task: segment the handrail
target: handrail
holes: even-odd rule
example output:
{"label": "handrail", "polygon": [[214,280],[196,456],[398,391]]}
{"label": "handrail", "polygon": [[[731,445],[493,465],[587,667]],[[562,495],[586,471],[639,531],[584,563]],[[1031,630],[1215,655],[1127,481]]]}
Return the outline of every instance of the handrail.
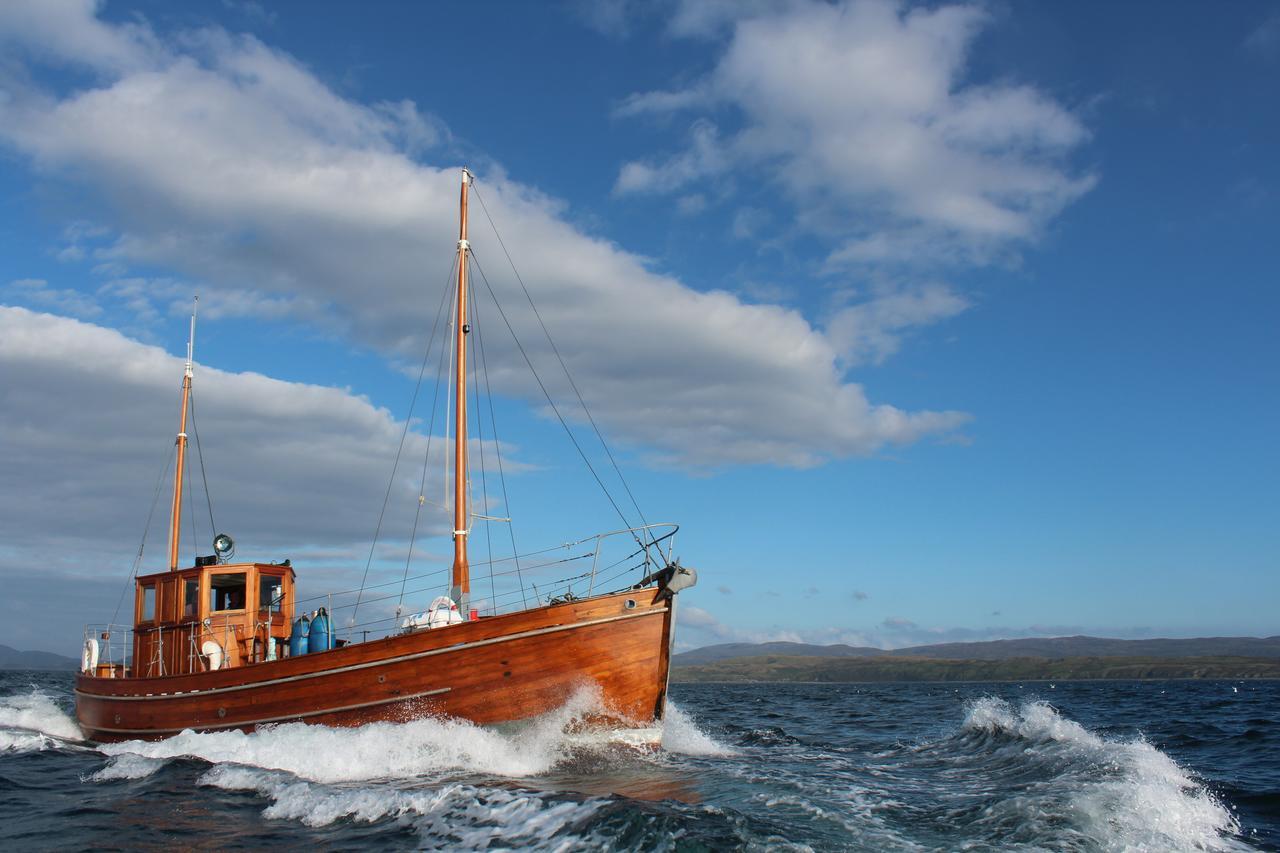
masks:
{"label": "handrail", "polygon": [[[651,573],[655,564],[660,568],[670,563],[679,526],[672,522],[657,522],[607,531],[549,548],[529,552],[526,556],[568,550],[570,555],[523,567],[524,574],[558,565],[567,568],[577,561],[581,571],[574,569],[555,580],[535,584],[533,603],[520,606],[525,594],[521,586],[512,589],[514,570],[493,571],[473,578],[473,583],[488,578],[501,579],[498,589],[485,596],[487,603],[481,605],[482,612],[493,615],[536,607],[566,595],[574,598],[572,587],[585,580],[588,584],[587,597],[594,595],[594,588],[639,568],[645,576]],[[364,591],[402,585],[402,579],[355,589],[295,598],[293,614],[285,614],[290,623],[323,602],[336,629],[340,627],[349,639],[363,631],[367,639],[396,631],[404,614],[399,607],[394,614],[384,616],[375,611],[374,617],[359,623],[341,624],[338,614],[354,610],[356,603],[352,598]],[[139,626],[115,623],[86,625],[85,638],[101,639],[99,634],[108,633],[100,658],[103,662],[127,664],[133,648],[133,637],[155,633],[162,628],[159,624]],[[414,588],[363,598],[361,606],[438,594],[440,579],[448,575],[449,569],[443,567],[409,577]],[[620,536],[634,536],[638,544],[618,558],[619,550],[610,550],[607,564],[602,564],[601,555],[606,553],[605,543]],[[204,620],[186,619],[162,625],[166,632],[183,629],[200,630]],[[513,558],[507,557],[473,562],[472,567],[488,565],[492,568]],[[588,570],[579,561],[592,559]]]}

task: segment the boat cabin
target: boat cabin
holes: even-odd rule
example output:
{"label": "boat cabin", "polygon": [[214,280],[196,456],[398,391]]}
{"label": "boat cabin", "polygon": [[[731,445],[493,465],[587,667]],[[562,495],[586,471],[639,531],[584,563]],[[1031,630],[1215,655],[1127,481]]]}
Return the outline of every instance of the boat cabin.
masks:
{"label": "boat cabin", "polygon": [[238,563],[205,565],[139,577],[136,581],[132,671],[134,678],[195,673],[273,660],[287,654],[294,604],[294,570],[287,564]]}

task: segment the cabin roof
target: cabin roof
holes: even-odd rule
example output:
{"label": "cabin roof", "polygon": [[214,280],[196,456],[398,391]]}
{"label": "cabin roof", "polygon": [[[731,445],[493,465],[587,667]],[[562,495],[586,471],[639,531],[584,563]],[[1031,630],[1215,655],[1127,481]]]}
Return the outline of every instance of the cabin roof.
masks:
{"label": "cabin roof", "polygon": [[136,579],[139,583],[157,581],[175,577],[186,577],[198,575],[202,573],[219,573],[231,571],[254,569],[260,572],[267,571],[273,573],[287,573],[291,580],[297,576],[291,566],[283,564],[251,562],[253,563],[244,563],[215,564],[207,566],[198,567],[190,566],[140,576]]}

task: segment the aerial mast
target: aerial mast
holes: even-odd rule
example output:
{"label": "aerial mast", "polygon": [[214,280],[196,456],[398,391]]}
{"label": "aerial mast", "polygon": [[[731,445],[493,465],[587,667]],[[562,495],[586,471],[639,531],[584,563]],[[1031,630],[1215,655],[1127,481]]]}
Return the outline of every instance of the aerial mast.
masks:
{"label": "aerial mast", "polygon": [[187,439],[187,421],[193,372],[193,351],[196,317],[198,306],[198,296],[193,304],[187,353],[182,389],[182,399],[179,429],[176,440],[176,462],[169,542],[169,570],[174,571],[178,568],[181,513],[181,504],[183,493],[183,477]]}
{"label": "aerial mast", "polygon": [[467,266],[469,247],[467,236],[468,204],[468,192],[473,176],[464,166],[462,173],[460,204],[460,227],[458,245],[457,311],[455,319],[455,389],[456,395],[454,513],[454,559],[452,570],[451,598],[457,603],[464,619],[470,617],[469,568],[467,553],[467,406],[465,337],[469,332],[467,302],[468,289]]}

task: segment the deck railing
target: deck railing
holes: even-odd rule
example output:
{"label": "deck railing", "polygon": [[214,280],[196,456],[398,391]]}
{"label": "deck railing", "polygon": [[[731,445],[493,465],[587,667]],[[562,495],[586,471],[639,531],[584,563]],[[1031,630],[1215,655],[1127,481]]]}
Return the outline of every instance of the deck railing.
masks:
{"label": "deck railing", "polygon": [[[472,607],[479,616],[494,616],[592,596],[599,591],[615,591],[633,586],[671,563],[678,524],[655,523],[614,530],[533,552],[472,562]],[[359,588],[296,598],[293,619],[325,608],[337,646],[400,633],[405,617],[424,609],[436,595],[448,595],[450,568],[444,567]],[[125,624],[92,624],[85,626],[84,640],[96,639],[99,647],[99,672],[120,676],[131,667],[134,675],[159,675],[154,661],[132,661],[135,634],[155,634],[155,658],[164,661],[166,644],[185,641],[188,647],[178,654],[187,658],[186,672],[200,671],[196,638],[209,635],[196,619],[138,628]],[[227,637],[217,637],[226,649],[235,640],[226,624]]]}

